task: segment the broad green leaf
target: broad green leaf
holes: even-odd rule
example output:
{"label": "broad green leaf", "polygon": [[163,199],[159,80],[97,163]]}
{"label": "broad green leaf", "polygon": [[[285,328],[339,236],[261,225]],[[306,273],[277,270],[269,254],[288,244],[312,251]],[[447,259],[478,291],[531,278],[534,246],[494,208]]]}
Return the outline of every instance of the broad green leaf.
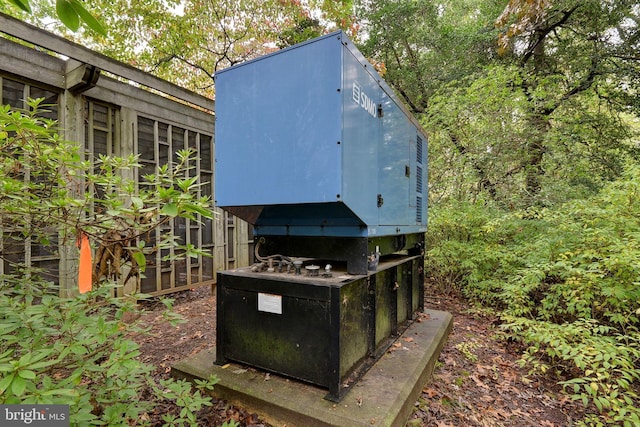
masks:
{"label": "broad green leaf", "polygon": [[185,203],[184,205],[184,209],[192,211],[201,215],[206,218],[212,218],[214,217],[214,213],[212,209],[208,209],[201,206],[190,203]]}
{"label": "broad green leaf", "polygon": [[177,180],[177,184],[180,189],[185,192],[187,192],[190,188],[192,186],[197,182],[198,178],[199,177],[190,177],[192,178],[183,179],[179,179]]}
{"label": "broad green leaf", "polygon": [[51,389],[42,393],[42,395],[49,396],[57,395],[62,396],[74,397],[78,395],[78,391],[71,389]]}
{"label": "broad green leaf", "polygon": [[142,209],[144,207],[144,203],[142,199],[138,197],[132,196],[131,199],[132,205],[138,210]]}
{"label": "broad green leaf", "polygon": [[15,372],[12,373],[4,377],[0,381],[0,393],[4,393],[9,387],[12,383],[14,379],[15,375]]}
{"label": "broad green leaf", "polygon": [[18,371],[18,373],[19,376],[25,379],[32,380],[36,378],[36,375],[34,371],[30,370],[22,370]]}
{"label": "broad green leaf", "polygon": [[173,217],[177,216],[179,212],[178,207],[176,204],[172,203],[168,203],[163,206],[161,210],[161,214]]}
{"label": "broad green leaf", "polygon": [[21,9],[26,12],[31,13],[31,10],[30,5],[28,0],[8,0],[12,3]]}
{"label": "broad green leaf", "polygon": [[135,251],[132,255],[139,268],[141,272],[144,272],[146,268],[146,258],[143,252],[139,251]]}
{"label": "broad green leaf", "polygon": [[27,381],[23,378],[19,376],[14,376],[13,380],[11,383],[11,389],[14,395],[19,396],[23,394],[26,389],[27,385]]}
{"label": "broad green leaf", "polygon": [[74,31],[77,31],[79,27],[79,18],[78,14],[74,8],[69,0],[56,0],[56,11],[58,16],[65,26]]}
{"label": "broad green leaf", "polygon": [[70,0],[71,5],[75,11],[86,24],[93,30],[103,36],[107,37],[107,32],[103,25],[88,11],[84,7],[78,0]]}
{"label": "broad green leaf", "polygon": [[82,355],[87,353],[87,348],[83,345],[79,343],[75,343],[70,346],[70,351],[76,355]]}

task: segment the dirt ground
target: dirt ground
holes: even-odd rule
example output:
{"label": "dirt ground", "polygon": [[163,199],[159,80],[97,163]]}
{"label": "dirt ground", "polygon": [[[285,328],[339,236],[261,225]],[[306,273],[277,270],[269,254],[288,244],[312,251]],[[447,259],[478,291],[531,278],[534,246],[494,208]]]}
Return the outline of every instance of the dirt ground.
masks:
{"label": "dirt ground", "polygon": [[[584,415],[585,408],[563,395],[553,379],[532,376],[518,365],[518,349],[498,338],[499,332],[496,319],[473,310],[459,297],[430,290],[428,286],[425,307],[452,312],[454,319],[453,330],[441,354],[432,378],[424,387],[406,426],[506,426],[531,427],[571,426]],[[186,322],[174,328],[162,319],[163,304],[146,302],[141,306],[145,311],[140,320],[146,324],[154,325],[150,335],[133,337],[141,345],[142,361],[155,365],[155,378],[167,378],[174,363],[215,344],[215,297],[208,286],[181,293],[171,296],[175,301],[174,310],[185,318]],[[268,426],[255,414],[251,414],[222,400],[215,400],[214,405],[201,411],[198,418],[201,426],[218,426],[230,419],[236,420],[241,426]],[[156,425],[162,425],[161,414],[169,412],[176,413],[176,408],[170,401],[160,402],[151,418]]]}

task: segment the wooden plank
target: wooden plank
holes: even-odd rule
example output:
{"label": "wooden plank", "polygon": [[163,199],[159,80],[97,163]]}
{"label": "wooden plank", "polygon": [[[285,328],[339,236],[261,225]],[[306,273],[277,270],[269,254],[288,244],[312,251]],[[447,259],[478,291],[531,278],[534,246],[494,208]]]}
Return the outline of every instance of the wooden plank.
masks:
{"label": "wooden plank", "polygon": [[0,38],[0,50],[3,58],[2,71],[8,73],[37,82],[60,89],[64,89],[64,76],[65,64],[62,60],[45,53],[34,50],[2,38]]}
{"label": "wooden plank", "polygon": [[4,33],[41,47],[88,64],[94,65],[110,73],[133,81],[157,90],[163,93],[210,111],[214,111],[214,101],[145,72],[127,64],[117,61],[97,52],[36,27],[2,13],[0,13],[0,32]]}
{"label": "wooden plank", "polygon": [[130,108],[136,111],[138,115],[155,118],[159,120],[197,131],[204,132],[212,136],[214,131],[214,118],[211,112],[207,112],[200,109],[192,108],[178,102],[170,102],[165,98],[144,90],[130,86],[107,76],[101,76],[96,87],[88,90],[83,94],[93,98],[107,101],[120,106]]}

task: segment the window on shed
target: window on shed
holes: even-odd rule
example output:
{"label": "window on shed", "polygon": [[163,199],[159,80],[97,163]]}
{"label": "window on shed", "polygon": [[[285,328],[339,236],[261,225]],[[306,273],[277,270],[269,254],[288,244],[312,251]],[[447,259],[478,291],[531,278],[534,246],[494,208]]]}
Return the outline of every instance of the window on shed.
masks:
{"label": "window on shed", "polygon": [[[86,99],[84,106],[85,139],[84,146],[86,159],[93,165],[93,172],[100,175],[100,156],[117,156],[121,155],[120,143],[119,138],[120,132],[119,128],[120,116],[120,112],[118,108],[105,103],[90,99]],[[104,197],[103,188],[92,188],[98,198]]]}
{"label": "window on shed", "polygon": [[[60,257],[58,247],[58,231],[53,227],[48,227],[33,235],[25,238],[6,217],[0,226],[0,274],[15,274],[21,267],[37,268],[41,277],[59,286],[60,280]],[[54,120],[58,120],[59,102],[59,93],[54,91],[10,78],[0,76],[0,100],[3,105],[10,105],[13,109],[26,110],[28,98],[44,98],[39,116]],[[32,179],[30,173],[20,173],[21,178],[27,180]]]}
{"label": "window on shed", "polygon": [[27,106],[27,101],[29,98],[34,99],[43,98],[40,106],[42,111],[39,116],[54,120],[58,120],[59,98],[59,93],[50,90],[7,78],[0,77],[2,81],[2,104],[10,106],[17,109],[26,110]]}
{"label": "window on shed", "polygon": [[[166,292],[174,289],[185,288],[213,279],[214,226],[211,220],[201,218],[198,214],[195,221],[182,218],[177,218],[154,232],[152,236],[147,236],[146,246],[150,246],[161,239],[163,234],[170,234],[176,237],[180,245],[192,245],[210,256],[186,257],[184,251],[176,248],[163,249],[147,256],[147,266],[144,277],[141,282],[141,291],[147,293]],[[146,186],[144,174],[155,174],[160,166],[167,165],[172,169],[181,161],[178,153],[188,148],[196,152],[182,171],[183,177],[197,177],[199,186],[197,196],[213,195],[212,186],[213,172],[212,145],[213,139],[211,135],[204,134],[184,127],[146,117],[139,116],[137,122],[137,151],[143,166],[138,175],[137,181],[139,186]]]}

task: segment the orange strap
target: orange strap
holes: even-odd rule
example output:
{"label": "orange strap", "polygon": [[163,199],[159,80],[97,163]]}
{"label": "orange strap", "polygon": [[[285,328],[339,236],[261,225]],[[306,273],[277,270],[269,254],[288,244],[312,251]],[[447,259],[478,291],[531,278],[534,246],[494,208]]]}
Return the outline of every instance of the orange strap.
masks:
{"label": "orange strap", "polygon": [[79,269],[78,284],[80,293],[86,293],[92,289],[92,259],[91,250],[88,237],[85,233],[81,233],[79,240],[80,253],[79,260]]}

